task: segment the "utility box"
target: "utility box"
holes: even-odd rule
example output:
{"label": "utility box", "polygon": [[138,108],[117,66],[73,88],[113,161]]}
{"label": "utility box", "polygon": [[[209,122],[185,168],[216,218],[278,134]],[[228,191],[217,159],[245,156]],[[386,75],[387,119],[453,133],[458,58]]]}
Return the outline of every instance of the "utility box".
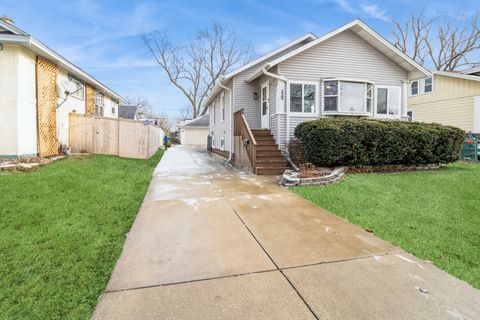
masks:
{"label": "utility box", "polygon": [[461,151],[461,160],[472,161],[478,161],[478,138],[474,137],[475,136],[471,136],[464,140],[464,142]]}
{"label": "utility box", "polygon": [[212,151],[212,136],[208,135],[207,140],[207,149],[208,151]]}

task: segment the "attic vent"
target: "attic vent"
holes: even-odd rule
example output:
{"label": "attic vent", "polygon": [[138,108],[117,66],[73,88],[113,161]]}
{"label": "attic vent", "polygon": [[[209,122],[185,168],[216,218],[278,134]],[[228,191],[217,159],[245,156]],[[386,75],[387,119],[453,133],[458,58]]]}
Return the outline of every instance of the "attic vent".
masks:
{"label": "attic vent", "polygon": [[0,20],[1,20],[11,25],[15,24],[14,23],[13,19],[5,15],[1,17],[0,16]]}

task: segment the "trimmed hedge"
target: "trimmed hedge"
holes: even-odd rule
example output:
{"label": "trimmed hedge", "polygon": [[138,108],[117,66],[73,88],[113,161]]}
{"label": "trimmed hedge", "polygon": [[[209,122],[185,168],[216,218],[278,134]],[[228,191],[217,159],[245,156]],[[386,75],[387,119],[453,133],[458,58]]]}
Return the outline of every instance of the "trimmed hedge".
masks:
{"label": "trimmed hedge", "polygon": [[437,163],[447,163],[457,161],[465,136],[465,132],[458,128],[436,124],[421,123],[398,121],[360,120],[323,118],[302,123],[295,128],[295,135],[304,145],[306,161],[323,166],[333,166],[337,165],[346,166],[400,164],[411,165]]}

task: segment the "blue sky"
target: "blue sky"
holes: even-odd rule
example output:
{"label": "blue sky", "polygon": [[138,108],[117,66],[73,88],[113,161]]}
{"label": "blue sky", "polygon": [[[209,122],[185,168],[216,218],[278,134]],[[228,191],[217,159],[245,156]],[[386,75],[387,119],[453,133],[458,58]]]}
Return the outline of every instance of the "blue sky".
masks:
{"label": "blue sky", "polygon": [[220,1],[206,0],[148,1],[94,0],[60,1],[53,0],[41,1],[0,0],[0,15],[6,14],[14,19],[16,26],[31,34],[123,96],[143,96],[149,99],[156,111],[174,119],[187,101],[168,82],[154,62],[138,36],[139,32],[166,31],[175,41],[184,42],[194,37],[197,30],[214,21],[234,30],[243,38],[251,42],[257,56],[274,49],[308,32],[320,35],[356,18],[360,18],[388,39],[392,39],[393,19],[406,19],[411,12],[418,12],[427,3],[426,14],[431,16],[446,15],[455,17],[480,7],[480,0],[452,1],[377,0],[303,0],[289,1],[285,0],[265,1],[243,0]]}

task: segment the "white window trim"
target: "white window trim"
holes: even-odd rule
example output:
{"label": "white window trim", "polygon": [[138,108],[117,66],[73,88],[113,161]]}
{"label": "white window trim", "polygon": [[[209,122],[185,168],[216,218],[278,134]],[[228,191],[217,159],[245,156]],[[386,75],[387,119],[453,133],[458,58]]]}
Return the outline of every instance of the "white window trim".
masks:
{"label": "white window trim", "polygon": [[[375,86],[375,90],[374,109],[374,115],[376,118],[393,119],[400,119],[402,116],[402,87],[400,86],[393,86],[377,85],[379,86]],[[400,94],[399,95],[399,99],[398,103],[399,109],[399,113],[396,115],[392,115],[388,114],[389,108],[389,95],[387,92],[387,114],[378,114],[377,111],[377,105],[378,89],[388,89],[386,90],[395,89],[399,89]]]}
{"label": "white window trim", "polygon": [[225,95],[223,91],[220,98],[221,112],[221,121],[222,123],[225,122],[225,116],[226,112],[225,107]]}
{"label": "white window trim", "polygon": [[[409,97],[419,96],[421,88],[421,84],[420,80],[422,79],[416,79],[418,80],[414,80],[410,81],[410,83],[408,87],[408,93]],[[417,92],[416,94],[412,94],[412,84],[415,82],[417,82]]]}
{"label": "white window trim", "polygon": [[[314,116],[318,114],[317,110],[319,110],[319,83],[314,81],[298,81],[292,80],[288,82],[288,89],[287,104],[288,112],[291,116],[300,117],[310,117]],[[304,107],[304,85],[315,85],[315,102],[313,110],[310,112],[301,112],[291,111],[290,106],[291,108],[290,97],[291,92],[290,88],[292,84],[301,84],[302,86],[302,111]]]}
{"label": "white window trim", "polygon": [[[321,80],[322,96],[321,95],[322,102],[322,108],[321,113],[327,115],[343,115],[366,116],[372,116],[374,112],[375,108],[375,95],[376,91],[375,87],[375,82],[368,80],[349,78],[325,78]],[[340,82],[347,82],[364,83],[364,97],[363,112],[339,111],[341,103],[340,95],[341,89]],[[338,81],[337,95],[331,95],[325,96],[324,91],[324,82],[329,81]],[[324,99],[326,97],[337,97],[337,111],[326,111]],[[372,85],[372,90],[373,90],[371,99],[372,103],[372,109],[369,113],[367,110],[367,84]]]}

